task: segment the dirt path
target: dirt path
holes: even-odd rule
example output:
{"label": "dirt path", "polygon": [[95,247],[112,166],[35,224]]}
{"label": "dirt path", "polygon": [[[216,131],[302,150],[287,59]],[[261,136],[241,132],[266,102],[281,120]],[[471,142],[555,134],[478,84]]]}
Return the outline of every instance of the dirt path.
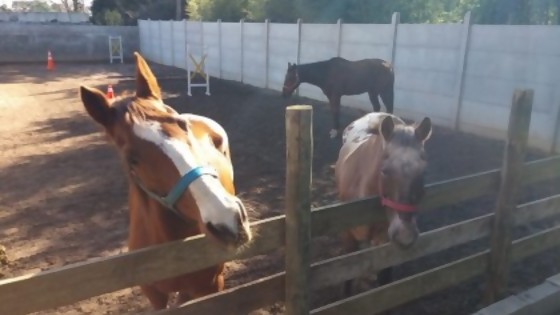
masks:
{"label": "dirt path", "polygon": [[[96,257],[113,255],[124,251],[127,227],[126,208],[126,182],[116,157],[97,127],[85,114],[78,96],[79,83],[105,88],[111,82],[117,93],[134,87],[128,77],[135,72],[131,65],[59,65],[56,73],[48,73],[39,65],[0,66],[0,245],[5,246],[10,265],[0,267],[0,273],[8,277],[40,271]],[[166,102],[181,112],[191,112],[209,116],[222,124],[230,135],[238,192],[258,219],[282,213],[284,190],[284,107],[287,103],[275,92],[243,86],[237,83],[214,80],[211,98],[197,92],[192,98],[186,97],[186,81],[160,79]],[[427,183],[496,168],[501,162],[502,143],[436,128],[427,148],[430,162]],[[323,103],[305,99],[290,101],[314,105],[314,124],[315,144],[313,199],[315,207],[335,201],[332,168],[340,144],[328,138],[330,115]],[[474,280],[465,285],[415,302],[399,309],[399,314],[468,314],[475,310],[479,301],[480,281]],[[148,305],[136,287],[89,299],[73,305],[44,312],[40,314],[127,314],[147,310]],[[233,263],[228,268],[228,288],[282,270],[282,252]],[[489,212],[493,199],[487,198],[436,211],[421,219],[420,228],[424,231]],[[511,290],[539,283],[548,275],[560,271],[558,250],[549,252],[518,266]],[[399,266],[396,271],[397,278],[433,267],[481,248],[485,241]],[[336,239],[324,237],[314,249],[315,258],[332,256],[338,252]],[[524,192],[524,199],[548,195],[554,192],[549,182],[542,189]],[[328,302],[334,297],[332,289],[316,293],[316,305]],[[181,72],[166,67],[155,67],[156,76],[175,76]],[[345,109],[342,123],[348,123],[362,113]],[[267,312],[275,314],[282,312],[280,307],[270,307]],[[529,160],[542,155],[537,152],[531,152]]]}

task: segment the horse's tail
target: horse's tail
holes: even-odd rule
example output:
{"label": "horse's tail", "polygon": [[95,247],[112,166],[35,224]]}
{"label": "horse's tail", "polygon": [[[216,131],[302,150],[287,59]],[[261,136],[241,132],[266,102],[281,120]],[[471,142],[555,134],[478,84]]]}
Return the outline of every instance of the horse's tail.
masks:
{"label": "horse's tail", "polygon": [[394,97],[394,79],[387,84],[386,85],[382,90],[379,95],[380,95],[388,113],[393,113]]}

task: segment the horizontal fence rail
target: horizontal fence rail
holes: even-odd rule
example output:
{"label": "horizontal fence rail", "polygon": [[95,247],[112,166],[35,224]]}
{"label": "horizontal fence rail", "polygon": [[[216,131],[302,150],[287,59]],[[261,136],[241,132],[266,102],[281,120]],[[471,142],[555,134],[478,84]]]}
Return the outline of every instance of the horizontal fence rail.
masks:
{"label": "horizontal fence rail", "polygon": [[[57,269],[38,273],[0,280],[0,304],[5,312],[14,315],[27,313],[70,304],[91,297],[199,270],[224,261],[248,258],[274,250],[284,245],[284,216],[278,216],[253,223],[259,230],[259,237],[245,250],[241,252],[218,250],[202,235],[175,242],[129,252],[124,254],[73,264]],[[385,219],[384,214],[379,206],[378,197],[344,203],[339,203],[312,210],[313,237],[339,232],[354,226]],[[469,199],[495,193],[499,182],[499,169],[428,185],[425,203],[422,204],[422,211],[453,204]],[[526,185],[558,177],[560,173],[560,156],[525,163],[521,184]],[[66,289],[80,287],[80,290],[67,291]],[[194,251],[198,255],[191,255]]]}
{"label": "horizontal fence rail", "polygon": [[[489,257],[489,250],[459,260],[401,280],[397,281],[386,286],[359,294],[353,297],[330,304],[312,311],[311,314],[323,315],[332,314],[374,314],[384,311],[426,295],[452,286],[485,272]],[[512,242],[512,262],[518,261],[540,252],[560,245],[560,225],[516,241]]]}
{"label": "horizontal fence rail", "polygon": [[[406,251],[402,251],[389,244],[362,250],[312,264],[311,269],[311,289],[318,289],[338,284],[346,280],[353,279],[371,270],[378,270],[400,264],[472,241],[479,240],[490,235],[491,221],[495,214],[489,214],[426,232],[422,233],[415,246]],[[252,282],[240,287],[235,288],[198,300],[190,302],[179,308],[157,312],[152,315],[207,314],[218,314],[227,310],[236,309],[235,314],[243,314],[284,299],[283,290],[284,272]],[[514,226],[521,226],[560,214],[560,194],[518,206],[514,214]],[[463,278],[452,278],[455,284],[461,282]],[[246,297],[253,295],[264,298],[247,299]],[[346,313],[353,314],[352,309],[338,314]],[[475,275],[483,273],[485,270],[479,270]],[[392,306],[406,303],[406,300]],[[548,244],[545,249],[555,245]],[[435,291],[428,291],[424,295]],[[234,304],[230,305],[231,300]]]}

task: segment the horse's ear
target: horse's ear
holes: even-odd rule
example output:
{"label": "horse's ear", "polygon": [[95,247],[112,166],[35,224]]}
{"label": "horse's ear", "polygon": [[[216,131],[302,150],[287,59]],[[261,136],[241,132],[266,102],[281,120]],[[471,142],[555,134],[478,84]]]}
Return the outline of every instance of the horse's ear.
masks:
{"label": "horse's ear", "polygon": [[423,142],[427,141],[430,137],[432,132],[432,126],[430,118],[426,117],[415,127],[415,135],[418,140],[422,142]]}
{"label": "horse's ear", "polygon": [[143,98],[152,98],[161,99],[161,94],[159,86],[156,79],[144,58],[137,52],[134,53],[137,71],[136,80],[136,96]]}
{"label": "horse's ear", "polygon": [[382,121],[380,127],[380,133],[383,137],[386,142],[390,140],[393,133],[394,127],[394,122],[391,116],[386,116]]}
{"label": "horse's ear", "polygon": [[104,93],[97,89],[84,86],[80,86],[80,96],[85,108],[87,112],[96,122],[105,127],[109,127],[113,120],[114,111],[109,102],[105,96]]}

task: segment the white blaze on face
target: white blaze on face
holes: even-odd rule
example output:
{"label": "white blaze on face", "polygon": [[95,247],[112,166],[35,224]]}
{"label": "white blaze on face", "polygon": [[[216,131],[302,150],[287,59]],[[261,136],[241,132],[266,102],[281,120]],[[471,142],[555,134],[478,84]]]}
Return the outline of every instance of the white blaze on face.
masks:
{"label": "white blaze on face", "polygon": [[[209,176],[201,176],[192,182],[188,188],[199,208],[201,217],[204,223],[210,223],[216,226],[226,226],[234,235],[238,235],[238,217],[240,214],[240,207],[237,198],[230,196],[216,178]],[[187,144],[179,140],[167,137],[163,132],[160,124],[156,122],[136,122],[133,127],[133,131],[135,135],[144,140],[152,143],[161,149],[164,154],[172,161],[181,177],[190,171],[199,166],[190,152]]]}

